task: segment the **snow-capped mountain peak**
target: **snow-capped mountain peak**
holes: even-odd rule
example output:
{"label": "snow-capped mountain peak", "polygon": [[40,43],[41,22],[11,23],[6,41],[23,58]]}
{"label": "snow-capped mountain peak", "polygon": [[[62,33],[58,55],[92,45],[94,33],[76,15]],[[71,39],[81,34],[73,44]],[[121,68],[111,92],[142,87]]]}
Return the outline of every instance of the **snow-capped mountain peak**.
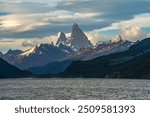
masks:
{"label": "snow-capped mountain peak", "polygon": [[72,37],[68,38],[66,37],[65,33],[61,32],[59,35],[57,42],[56,41],[56,46],[59,46],[59,48],[61,44],[62,45],[70,47],[70,49],[74,50],[72,51],[77,51],[83,48],[91,48],[93,47],[92,43],[88,40],[88,38],[85,34],[80,28],[78,25],[79,24],[74,23],[76,24],[73,24],[71,36]]}
{"label": "snow-capped mountain peak", "polygon": [[7,53],[5,55],[9,56],[18,55],[22,53],[24,51],[18,50],[13,50],[9,49]]}
{"label": "snow-capped mountain peak", "polygon": [[5,55],[5,59],[10,63],[17,66],[18,67],[22,69],[27,69],[31,67],[41,66],[50,62],[58,61],[65,57],[69,56],[70,54],[69,52],[64,50],[59,47],[52,44],[41,44],[28,50],[23,52],[20,54],[16,56],[13,56],[13,58]]}
{"label": "snow-capped mountain peak", "polygon": [[121,35],[117,35],[117,36],[112,37],[112,39],[107,41],[98,41],[95,46],[95,47],[99,45],[103,45],[106,44],[104,45],[113,44],[120,43],[120,44],[125,42],[127,40],[123,40],[122,36]]}
{"label": "snow-capped mountain peak", "polygon": [[45,54],[43,53],[48,52],[49,49],[58,48],[58,47],[53,46],[55,45],[49,44],[40,44],[32,48],[27,50],[28,51],[25,51],[19,55],[24,56],[26,56],[27,57],[31,55],[36,54],[36,55],[39,54]]}
{"label": "snow-capped mountain peak", "polygon": [[56,43],[57,46],[61,45],[59,44],[68,45],[69,41],[66,36],[65,33],[61,32],[60,33],[58,39]]}

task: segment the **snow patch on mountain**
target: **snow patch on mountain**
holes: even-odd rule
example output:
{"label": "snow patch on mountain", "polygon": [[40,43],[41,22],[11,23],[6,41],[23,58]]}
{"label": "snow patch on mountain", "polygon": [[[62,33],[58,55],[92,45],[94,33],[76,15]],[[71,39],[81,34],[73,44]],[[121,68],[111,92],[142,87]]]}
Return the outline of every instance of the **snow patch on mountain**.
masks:
{"label": "snow patch on mountain", "polygon": [[61,32],[60,33],[58,39],[56,43],[57,47],[58,46],[61,44],[68,46],[70,46],[70,40],[66,37],[65,33]]}
{"label": "snow patch on mountain", "polygon": [[19,55],[23,56],[26,56],[27,57],[31,54],[35,53],[35,51],[36,47],[32,48],[26,51]]}

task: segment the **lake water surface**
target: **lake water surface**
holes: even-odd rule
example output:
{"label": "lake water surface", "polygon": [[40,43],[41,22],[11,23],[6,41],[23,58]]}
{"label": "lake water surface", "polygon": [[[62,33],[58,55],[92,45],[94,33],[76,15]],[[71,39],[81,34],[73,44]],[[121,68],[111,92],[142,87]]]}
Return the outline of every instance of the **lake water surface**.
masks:
{"label": "lake water surface", "polygon": [[0,100],[5,99],[12,100],[10,99],[21,100],[27,100],[31,99],[38,100],[51,100],[55,99],[58,100],[62,100],[67,99],[65,100],[76,99],[83,99],[87,100],[90,99],[95,100],[99,99],[106,100],[106,99],[111,100],[115,100],[119,99],[123,100],[130,99],[134,100],[137,99],[150,99],[150,80],[138,80],[118,79],[7,79],[5,80],[0,80]]}

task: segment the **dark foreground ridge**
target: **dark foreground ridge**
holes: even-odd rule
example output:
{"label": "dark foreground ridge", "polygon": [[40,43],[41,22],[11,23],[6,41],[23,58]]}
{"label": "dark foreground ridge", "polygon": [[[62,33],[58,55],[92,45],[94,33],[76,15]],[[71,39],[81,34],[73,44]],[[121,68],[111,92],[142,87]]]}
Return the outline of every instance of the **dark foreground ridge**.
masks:
{"label": "dark foreground ridge", "polygon": [[30,72],[21,70],[16,67],[12,65],[0,58],[0,78],[24,78],[32,76],[32,74]]}
{"label": "dark foreground ridge", "polygon": [[89,78],[87,77],[94,78],[128,78],[145,79],[149,79],[150,77],[150,38],[148,38],[141,41],[136,44],[132,45],[129,50],[122,52],[104,56],[92,60],[84,61],[77,61],[72,63],[65,71],[62,75],[62,77],[76,77]]}

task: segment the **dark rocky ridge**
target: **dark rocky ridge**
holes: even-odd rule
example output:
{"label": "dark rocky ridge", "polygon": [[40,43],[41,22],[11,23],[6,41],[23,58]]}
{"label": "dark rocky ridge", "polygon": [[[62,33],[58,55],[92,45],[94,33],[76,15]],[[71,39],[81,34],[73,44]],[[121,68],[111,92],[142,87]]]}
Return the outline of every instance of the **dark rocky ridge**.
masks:
{"label": "dark rocky ridge", "polygon": [[131,46],[130,49],[123,52],[112,54],[100,57],[92,60],[84,61],[77,61],[72,63],[67,69],[62,76],[67,77],[83,77],[88,78],[86,77],[104,78],[104,77],[111,78],[136,78],[140,79],[144,78],[145,79],[150,78],[150,38],[147,38]]}
{"label": "dark rocky ridge", "polygon": [[0,78],[24,78],[32,76],[33,75],[29,72],[21,70],[16,67],[12,65],[11,65],[2,59],[0,57]]}

